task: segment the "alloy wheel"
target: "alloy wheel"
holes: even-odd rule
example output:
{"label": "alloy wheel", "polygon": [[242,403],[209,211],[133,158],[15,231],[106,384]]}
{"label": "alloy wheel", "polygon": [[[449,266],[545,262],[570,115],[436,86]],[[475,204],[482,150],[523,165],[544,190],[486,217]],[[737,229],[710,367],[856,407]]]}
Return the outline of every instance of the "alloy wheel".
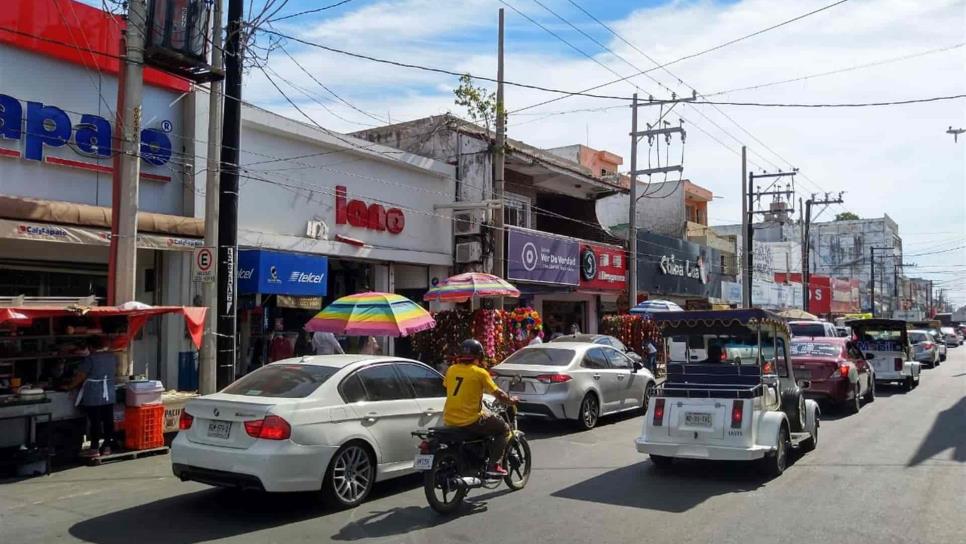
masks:
{"label": "alloy wheel", "polygon": [[582,424],[587,429],[593,428],[596,424],[599,416],[599,404],[595,396],[591,394],[586,396],[582,404],[581,415]]}
{"label": "alloy wheel", "polygon": [[346,448],[339,453],[334,463],[332,473],[333,488],[339,499],[345,503],[351,504],[361,500],[368,492],[372,484],[374,469],[368,453],[362,447],[353,445]]}

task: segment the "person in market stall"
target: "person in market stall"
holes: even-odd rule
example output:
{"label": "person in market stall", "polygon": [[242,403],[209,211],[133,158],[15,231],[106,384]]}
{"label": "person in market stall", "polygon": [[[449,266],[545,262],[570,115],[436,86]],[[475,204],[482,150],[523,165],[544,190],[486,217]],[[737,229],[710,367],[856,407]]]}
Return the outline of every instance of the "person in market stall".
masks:
{"label": "person in market stall", "polygon": [[294,348],[294,355],[297,357],[301,357],[315,355],[315,350],[308,332],[306,331],[299,331]]}
{"label": "person in market stall", "polygon": [[105,340],[102,336],[90,336],[87,341],[89,355],[84,358],[76,370],[72,379],[65,388],[69,390],[78,389],[75,404],[86,414],[89,425],[89,433],[90,447],[80,454],[85,457],[92,457],[111,454],[111,446],[115,443],[114,432],[115,376],[117,364],[116,355],[108,350]]}
{"label": "person in market stall", "polygon": [[377,355],[381,353],[381,349],[379,345],[378,340],[373,336],[368,336],[364,341],[362,346],[360,350],[360,354],[371,355]]}
{"label": "person in market stall", "polygon": [[538,333],[533,339],[532,338],[528,344],[528,345],[532,346],[533,345],[538,345],[543,343],[542,334],[543,333]]}
{"label": "person in market stall", "polygon": [[277,361],[287,359],[293,357],[293,346],[289,339],[282,333],[276,333],[271,342],[269,348],[269,362],[273,363]]}

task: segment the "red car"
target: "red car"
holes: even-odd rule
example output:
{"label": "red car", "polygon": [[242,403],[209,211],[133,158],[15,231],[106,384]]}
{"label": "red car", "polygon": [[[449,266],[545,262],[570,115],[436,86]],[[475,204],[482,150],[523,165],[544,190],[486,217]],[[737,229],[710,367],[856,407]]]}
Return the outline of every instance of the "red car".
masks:
{"label": "red car", "polygon": [[791,345],[791,358],[796,378],[810,380],[811,386],[805,391],[806,397],[822,401],[827,401],[843,407],[851,413],[858,413],[863,400],[870,403],[875,397],[875,384],[874,373],[863,353],[848,338],[817,337],[815,338],[793,338]]}

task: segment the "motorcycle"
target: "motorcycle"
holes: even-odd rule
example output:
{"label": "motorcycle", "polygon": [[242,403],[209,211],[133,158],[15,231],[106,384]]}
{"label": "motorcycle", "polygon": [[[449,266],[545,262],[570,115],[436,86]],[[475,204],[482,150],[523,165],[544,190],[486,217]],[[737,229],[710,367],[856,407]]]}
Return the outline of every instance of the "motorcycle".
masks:
{"label": "motorcycle", "polygon": [[[415,461],[415,469],[424,471],[424,490],[429,506],[439,514],[450,514],[460,508],[469,490],[477,488],[496,489],[500,484],[502,479],[488,476],[486,470],[490,463],[487,445],[490,438],[477,435],[459,428],[447,427],[435,427],[424,431],[418,431],[411,434],[422,439]],[[510,489],[516,491],[524,488],[528,482],[532,461],[531,450],[523,432],[518,430],[516,420],[517,412],[516,407],[494,400],[484,399],[484,404],[489,411],[502,417],[507,423],[512,432],[501,464],[508,474],[502,480]]]}

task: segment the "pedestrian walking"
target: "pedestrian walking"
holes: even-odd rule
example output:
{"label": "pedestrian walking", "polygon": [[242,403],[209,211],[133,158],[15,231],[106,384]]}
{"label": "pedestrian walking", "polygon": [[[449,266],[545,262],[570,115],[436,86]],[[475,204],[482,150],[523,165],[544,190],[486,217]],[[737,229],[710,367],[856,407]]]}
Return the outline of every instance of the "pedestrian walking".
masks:
{"label": "pedestrian walking", "polygon": [[293,357],[293,346],[289,339],[282,333],[276,333],[269,346],[269,362],[271,363]]}
{"label": "pedestrian walking", "polygon": [[315,332],[312,337],[312,342],[315,349],[315,353],[318,355],[344,354],[345,352],[333,333],[329,332]]}
{"label": "pedestrian walking", "polygon": [[648,367],[652,374],[656,376],[657,358],[657,353],[658,351],[652,340],[646,341],[647,363]]}

